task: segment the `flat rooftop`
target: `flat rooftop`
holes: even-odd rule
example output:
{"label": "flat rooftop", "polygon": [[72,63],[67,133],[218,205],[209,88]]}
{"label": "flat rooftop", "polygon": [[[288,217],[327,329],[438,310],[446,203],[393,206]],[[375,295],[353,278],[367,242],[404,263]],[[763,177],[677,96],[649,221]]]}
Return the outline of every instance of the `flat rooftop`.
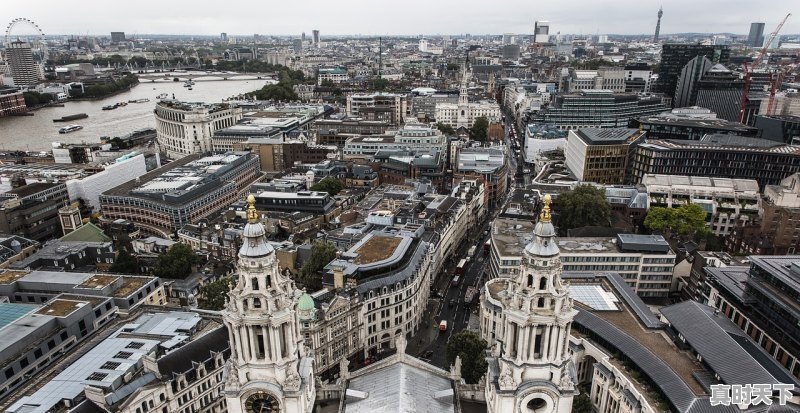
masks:
{"label": "flat rooftop", "polygon": [[491,237],[493,248],[496,248],[501,257],[515,256],[520,258],[523,254],[524,248],[533,237],[534,222],[528,221],[498,218],[494,220],[491,230]]}
{"label": "flat rooftop", "polygon": [[82,283],[76,286],[77,288],[96,289],[101,289],[109,285],[119,278],[119,276],[100,274],[96,274]]}
{"label": "flat rooftop", "polygon": [[46,315],[58,317],[63,317],[88,304],[88,301],[69,300],[61,298],[57,298],[50,301],[37,311],[36,313],[42,315]]}
{"label": "flat rooftop", "polygon": [[10,284],[24,277],[30,273],[27,271],[7,270],[3,270],[5,271],[0,272],[0,284]]}
{"label": "flat rooftop", "polygon": [[574,237],[572,238],[558,238],[557,241],[558,246],[562,254],[577,253],[583,254],[592,253],[616,253],[621,252],[615,242],[613,238],[603,237]]}
{"label": "flat rooftop", "polygon": [[0,303],[0,329],[15,322],[19,319],[39,308],[38,306],[25,304],[9,303]]}
{"label": "flat rooftop", "polygon": [[395,250],[400,244],[402,238],[394,237],[375,236],[371,237],[354,252],[358,255],[352,262],[356,264],[369,264],[387,259],[392,256]]}
{"label": "flat rooftop", "polygon": [[672,188],[693,187],[699,189],[703,189],[722,192],[753,192],[757,195],[759,191],[758,181],[750,179],[742,179],[720,178],[677,175],[669,175],[647,174],[642,177],[642,184],[648,187],[651,191],[651,187],[664,186]]}
{"label": "flat rooftop", "polygon": [[113,293],[113,296],[119,298],[127,297],[127,296],[136,291],[146,284],[151,280],[146,278],[130,277],[123,277],[123,285]]}
{"label": "flat rooftop", "polygon": [[589,145],[602,145],[623,144],[632,140],[634,140],[643,134],[645,132],[630,128],[582,128],[575,131],[576,135]]}

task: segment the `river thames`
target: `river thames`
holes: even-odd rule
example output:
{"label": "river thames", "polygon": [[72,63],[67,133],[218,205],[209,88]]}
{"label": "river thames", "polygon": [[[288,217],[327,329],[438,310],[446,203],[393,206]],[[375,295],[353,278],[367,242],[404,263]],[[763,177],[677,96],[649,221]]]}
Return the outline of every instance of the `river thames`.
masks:
{"label": "river thames", "polygon": [[[47,107],[32,112],[35,116],[16,116],[0,118],[0,150],[50,151],[53,142],[76,143],[98,143],[101,136],[121,136],[141,128],[156,126],[153,111],[159,94],[166,93],[172,98],[184,101],[214,103],[226,98],[253,91],[264,86],[269,80],[197,80],[191,91],[184,87],[182,82],[174,82],[170,80],[159,80],[154,83],[144,80],[129,91],[100,100],[90,101],[65,102],[64,107]],[[113,110],[102,111],[103,106],[138,99],[151,99],[145,103],[131,103]],[[88,114],[88,118],[65,122],[53,122],[53,119],[80,113]],[[82,130],[66,134],[59,134],[58,129],[71,124],[77,124],[83,126]]]}

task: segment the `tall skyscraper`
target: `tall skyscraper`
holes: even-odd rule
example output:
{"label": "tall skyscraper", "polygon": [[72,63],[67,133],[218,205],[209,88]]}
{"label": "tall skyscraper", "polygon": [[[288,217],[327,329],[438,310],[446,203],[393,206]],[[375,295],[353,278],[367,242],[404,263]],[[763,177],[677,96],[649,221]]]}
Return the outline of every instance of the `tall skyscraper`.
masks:
{"label": "tall skyscraper", "polygon": [[223,32],[220,35],[220,40],[224,41],[228,41],[228,37],[227,33]]}
{"label": "tall skyscraper", "polygon": [[6,55],[12,78],[16,86],[24,86],[33,85],[37,83],[39,79],[39,69],[34,61],[30,44],[19,39],[8,44],[6,51]]}
{"label": "tall skyscraper", "polygon": [[320,34],[319,30],[313,30],[312,33],[312,40],[313,44],[315,47],[319,47],[320,39]]}
{"label": "tall skyscraper", "polygon": [[304,32],[302,32],[301,37],[301,41],[304,42],[306,41],[306,33]]}
{"label": "tall skyscraper", "polygon": [[535,43],[547,43],[549,40],[549,21],[535,21],[534,40]]}
{"label": "tall skyscraper", "polygon": [[266,238],[266,231],[255,208],[255,199],[251,194],[248,198],[247,217],[248,221],[243,230],[243,243],[238,254],[238,282],[230,292],[227,307],[223,312],[223,321],[228,329],[231,355],[228,361],[226,382],[224,388],[228,413],[260,412],[284,412],[307,413],[312,411],[316,395],[313,358],[307,355],[308,350],[299,331],[298,304],[313,307],[314,303],[312,298],[295,287],[293,280],[281,273],[275,251]]}
{"label": "tall skyscraper", "polygon": [[748,36],[747,45],[753,47],[762,47],[764,42],[764,33],[765,23],[761,22],[755,22],[751,23],[749,35]]}
{"label": "tall skyscraper", "polygon": [[674,97],[678,80],[684,68],[689,61],[698,56],[705,56],[714,63],[728,64],[730,56],[730,48],[726,45],[675,44],[666,43],[662,47],[660,69],[658,81],[654,86],[653,91],[659,93],[663,93],[670,97]]}
{"label": "tall skyscraper", "polygon": [[673,104],[674,108],[687,107],[694,105],[696,100],[697,87],[697,83],[706,72],[711,69],[714,64],[705,56],[700,55],[692,59],[686,64],[682,70],[678,80],[673,100]]}
{"label": "tall skyscraper", "polygon": [[111,39],[112,43],[118,43],[123,42],[127,39],[124,32],[111,32]]}
{"label": "tall skyscraper", "polygon": [[663,13],[663,9],[661,6],[657,14],[658,17],[653,42],[658,44],[660,32],[660,23]]}

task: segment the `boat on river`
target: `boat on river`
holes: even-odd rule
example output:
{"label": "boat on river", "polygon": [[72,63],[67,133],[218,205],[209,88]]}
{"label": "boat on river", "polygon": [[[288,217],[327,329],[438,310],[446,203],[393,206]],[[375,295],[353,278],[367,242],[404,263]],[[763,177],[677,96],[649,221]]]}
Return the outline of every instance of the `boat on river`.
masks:
{"label": "boat on river", "polygon": [[70,125],[59,129],[59,134],[64,134],[74,132],[82,129],[84,128],[80,125]]}
{"label": "boat on river", "polygon": [[53,122],[65,122],[72,121],[80,119],[88,118],[88,115],[84,113],[79,113],[81,114],[68,115],[57,119],[53,119]]}

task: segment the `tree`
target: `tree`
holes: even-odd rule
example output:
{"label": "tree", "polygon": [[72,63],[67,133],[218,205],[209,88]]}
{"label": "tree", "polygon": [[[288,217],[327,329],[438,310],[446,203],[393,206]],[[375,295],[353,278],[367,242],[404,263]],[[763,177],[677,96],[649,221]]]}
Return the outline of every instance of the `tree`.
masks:
{"label": "tree", "polygon": [[303,265],[300,271],[303,283],[306,289],[311,291],[315,291],[322,288],[322,283],[321,270],[336,257],[338,251],[334,244],[324,241],[313,242],[311,249],[311,253],[309,257]]}
{"label": "tree", "polygon": [[199,303],[198,307],[202,309],[209,310],[219,311],[224,309],[228,294],[233,284],[233,280],[229,277],[224,277],[215,281],[205,284],[200,287],[199,299]]}
{"label": "tree", "polygon": [[309,190],[316,191],[321,191],[328,192],[332,196],[334,196],[340,192],[345,186],[337,179],[332,177],[326,177],[312,186]]}
{"label": "tree", "polygon": [[574,398],[571,413],[591,413],[593,409],[591,401],[588,395],[584,390],[579,395]]}
{"label": "tree", "polygon": [[455,63],[448,63],[446,67],[446,70],[450,71],[454,71],[459,70],[460,66],[459,64]]}
{"label": "tree", "polygon": [[192,273],[194,265],[199,263],[200,259],[189,246],[185,244],[178,243],[169,248],[166,254],[160,255],[157,260],[156,265],[153,271],[154,275],[161,278],[174,279],[184,279]]}
{"label": "tree", "polygon": [[565,230],[589,226],[601,226],[608,227],[610,224],[610,207],[606,199],[604,190],[591,185],[584,184],[576,187],[573,191],[564,193],[558,197],[559,217],[558,222],[560,229]]}
{"label": "tree", "polygon": [[455,129],[451,126],[447,124],[441,123],[443,122],[438,122],[436,125],[437,129],[439,129],[443,134],[448,136],[452,136],[456,135],[456,133]]}
{"label": "tree", "polygon": [[651,230],[663,231],[668,236],[675,234],[684,237],[691,239],[700,239],[707,236],[710,232],[706,225],[707,212],[698,204],[688,203],[677,208],[659,207],[650,208],[644,222],[645,227]]}
{"label": "tree", "polygon": [[373,88],[376,90],[381,91],[385,90],[389,85],[390,83],[388,79],[380,78],[378,78],[374,80]]}
{"label": "tree", "polygon": [[137,258],[132,255],[124,248],[122,248],[117,255],[114,264],[109,268],[109,272],[113,273],[132,274],[137,274],[139,271],[139,264]]}
{"label": "tree", "polygon": [[489,123],[487,118],[483,116],[476,118],[470,130],[470,135],[471,139],[483,142],[487,140],[487,135],[488,127]]}
{"label": "tree", "polygon": [[324,87],[331,88],[335,87],[335,83],[332,80],[328,79],[324,79],[320,82],[320,86]]}
{"label": "tree", "polygon": [[485,359],[484,351],[487,349],[488,345],[486,341],[482,339],[478,333],[470,330],[464,330],[452,336],[447,346],[447,359],[448,365],[453,365],[457,356],[461,358],[462,365],[461,374],[466,383],[474,384],[477,383],[487,370],[488,365]]}

